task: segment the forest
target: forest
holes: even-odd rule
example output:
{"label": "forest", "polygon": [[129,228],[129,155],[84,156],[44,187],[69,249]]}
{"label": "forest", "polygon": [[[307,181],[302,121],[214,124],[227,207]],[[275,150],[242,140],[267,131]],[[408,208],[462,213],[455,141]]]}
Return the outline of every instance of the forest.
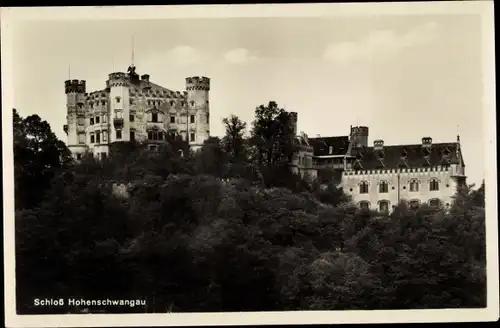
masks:
{"label": "forest", "polygon": [[[459,189],[449,210],[424,206],[411,210],[403,200],[390,215],[360,209],[335,185],[308,184],[292,174],[286,164],[295,150],[294,135],[286,123],[289,114],[272,101],[255,109],[255,119],[249,126],[235,115],[224,119],[225,136],[209,138],[198,152],[193,152],[182,139],[171,135],[159,151],[149,151],[143,143],[129,142],[112,145],[109,156],[101,161],[87,155],[78,163],[74,162],[65,143],[58,139],[47,122],[37,115],[22,117],[13,109],[15,193],[16,308],[19,314],[64,313],[79,311],[119,313],[327,310],[477,308],[486,306],[486,260],[484,183],[478,187],[471,185]],[[146,300],[146,305],[140,307],[74,308],[34,307],[33,298],[116,299]],[[117,184],[129,186],[127,192],[117,192]]]}

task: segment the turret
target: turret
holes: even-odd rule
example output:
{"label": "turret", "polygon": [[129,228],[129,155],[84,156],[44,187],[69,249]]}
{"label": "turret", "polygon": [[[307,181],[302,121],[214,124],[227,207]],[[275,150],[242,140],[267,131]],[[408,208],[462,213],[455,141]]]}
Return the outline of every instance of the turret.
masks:
{"label": "turret", "polygon": [[86,80],[74,80],[66,80],[64,84],[65,89],[66,99],[67,124],[62,127],[67,136],[67,145],[77,159],[80,158],[85,151],[85,146],[82,146],[80,141],[85,139],[84,131],[81,130],[85,128],[79,125],[79,120],[84,119],[85,111],[85,104]]}
{"label": "turret", "polygon": [[367,147],[368,145],[368,139],[369,131],[368,127],[364,126],[357,126],[353,127],[351,126],[350,136],[350,140],[353,148]]}
{"label": "turret", "polygon": [[210,135],[209,114],[209,102],[210,80],[208,77],[186,77],[186,89],[187,93],[186,98],[188,111],[187,126],[187,137],[189,144],[198,149]]}

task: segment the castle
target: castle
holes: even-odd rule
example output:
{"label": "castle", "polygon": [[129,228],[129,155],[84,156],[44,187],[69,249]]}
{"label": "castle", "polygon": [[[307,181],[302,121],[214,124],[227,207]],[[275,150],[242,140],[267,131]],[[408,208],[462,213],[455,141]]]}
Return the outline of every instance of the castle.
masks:
{"label": "castle", "polygon": [[[458,135],[456,142],[440,143],[433,143],[430,137],[422,138],[421,143],[405,145],[385,145],[383,140],[374,140],[373,146],[368,146],[369,128],[364,126],[351,127],[350,134],[346,136],[309,138],[303,133],[298,138],[300,145],[292,164],[292,170],[311,182],[315,180],[322,184],[334,182],[362,208],[386,212],[390,212],[401,200],[406,200],[411,207],[415,208],[425,203],[431,206],[450,206],[458,187],[466,184],[465,165]],[[296,132],[297,113],[292,113],[294,128]]]}
{"label": "castle", "polygon": [[[310,182],[315,181],[323,185],[332,183],[339,186],[362,208],[388,212],[403,199],[414,208],[425,202],[432,206],[449,206],[458,187],[466,183],[465,168],[458,135],[456,142],[434,144],[431,137],[423,137],[420,144],[402,145],[384,145],[383,140],[375,140],[372,147],[368,146],[369,128],[364,126],[351,127],[350,134],[345,136],[308,138],[304,132],[297,136],[297,150],[290,164],[292,171]],[[139,76],[131,65],[127,73],[119,72],[109,74],[105,89],[87,93],[85,80],[69,80],[65,82],[65,91],[67,98],[67,124],[64,129],[68,136],[67,145],[77,161],[87,152],[98,158],[106,158],[112,143],[138,140],[144,142],[153,150],[166,141],[167,134],[180,135],[194,150],[199,149],[210,135],[209,97],[210,79],[206,77],[186,77],[186,91],[173,91],[151,82],[148,74]],[[290,115],[293,133],[297,135],[298,114],[293,111]]]}
{"label": "castle", "polygon": [[109,74],[105,89],[87,93],[85,80],[65,80],[65,90],[67,101],[67,122],[64,126],[64,130],[68,137],[67,144],[75,159],[79,160],[87,152],[98,158],[105,158],[109,153],[110,144],[118,142],[137,141],[146,142],[149,148],[153,150],[166,140],[167,134],[179,135],[188,142],[192,149],[199,149],[210,134],[209,99],[210,79],[206,77],[186,77],[186,91],[173,91],[151,82],[148,74],[138,75],[133,65],[128,68],[128,73],[118,72]]}

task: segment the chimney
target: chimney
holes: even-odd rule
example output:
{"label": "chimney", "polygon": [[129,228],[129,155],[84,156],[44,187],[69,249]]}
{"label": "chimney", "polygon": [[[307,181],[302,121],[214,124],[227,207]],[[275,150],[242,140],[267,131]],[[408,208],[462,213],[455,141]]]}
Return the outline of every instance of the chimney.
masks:
{"label": "chimney", "polygon": [[432,138],[428,137],[424,137],[423,139],[422,137],[422,147],[425,148],[430,148],[432,144]]}
{"label": "chimney", "polygon": [[374,140],[374,149],[375,151],[379,151],[383,150],[384,142],[383,140],[377,139],[378,140]]}

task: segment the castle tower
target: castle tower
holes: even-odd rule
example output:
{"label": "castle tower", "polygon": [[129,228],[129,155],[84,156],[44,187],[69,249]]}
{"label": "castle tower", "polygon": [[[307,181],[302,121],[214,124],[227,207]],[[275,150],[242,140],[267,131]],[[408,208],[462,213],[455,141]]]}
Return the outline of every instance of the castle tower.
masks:
{"label": "castle tower", "polygon": [[130,108],[129,91],[130,79],[127,73],[118,72],[109,74],[107,85],[109,92],[109,108],[108,106],[109,114],[109,143],[130,141]]}
{"label": "castle tower", "polygon": [[350,137],[350,141],[352,145],[353,148],[366,147],[368,146],[368,137],[369,131],[368,127],[364,126],[358,126],[352,127],[351,125]]}
{"label": "castle tower", "polygon": [[187,105],[188,112],[187,123],[187,138],[192,148],[196,150],[200,148],[205,140],[210,136],[209,111],[209,101],[210,79],[207,77],[186,77]]}
{"label": "castle tower", "polygon": [[87,149],[85,135],[85,103],[86,81],[82,80],[67,80],[65,83],[66,105],[67,109],[67,124],[64,126],[64,130],[67,135],[67,144],[75,159],[80,159]]}

